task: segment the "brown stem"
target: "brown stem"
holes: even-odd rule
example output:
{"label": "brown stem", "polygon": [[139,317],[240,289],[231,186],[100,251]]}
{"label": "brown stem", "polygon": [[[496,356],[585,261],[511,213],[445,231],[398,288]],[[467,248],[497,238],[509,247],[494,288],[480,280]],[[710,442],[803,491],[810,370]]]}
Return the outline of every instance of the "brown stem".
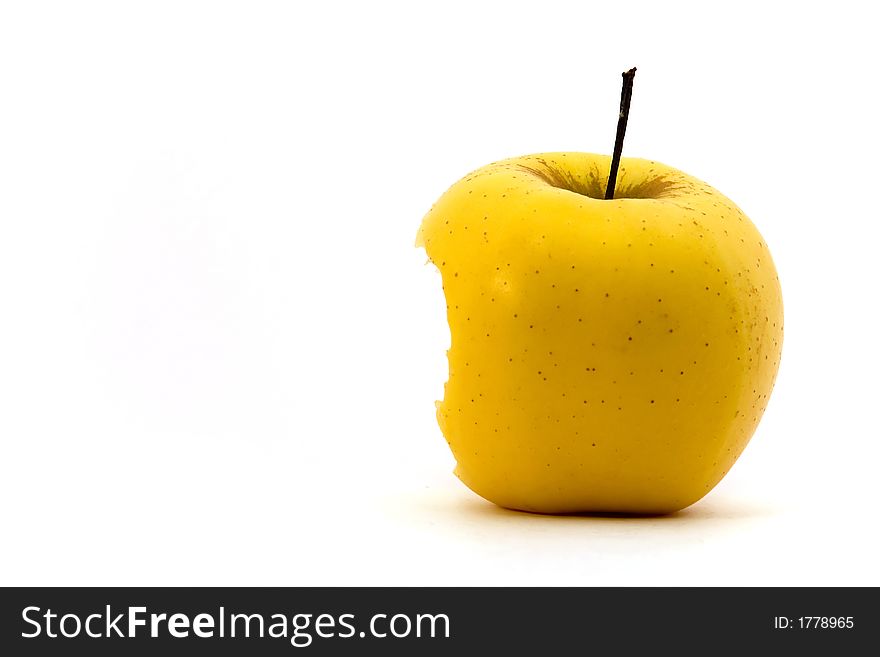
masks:
{"label": "brown stem", "polygon": [[604,199],[609,200],[614,198],[615,188],[629,112],[634,78],[636,69],[635,67],[622,74],[623,79],[622,86],[618,124],[614,148],[609,176]]}

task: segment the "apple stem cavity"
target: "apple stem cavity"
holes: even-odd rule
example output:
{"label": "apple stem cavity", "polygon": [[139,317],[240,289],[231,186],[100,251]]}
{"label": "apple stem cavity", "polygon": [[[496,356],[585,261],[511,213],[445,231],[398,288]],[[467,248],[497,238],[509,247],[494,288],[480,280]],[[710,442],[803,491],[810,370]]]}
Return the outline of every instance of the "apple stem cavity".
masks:
{"label": "apple stem cavity", "polygon": [[632,94],[633,85],[636,68],[633,68],[621,74],[623,78],[619,114],[616,136],[610,171],[605,194],[605,200],[610,200],[614,198],[615,187],[627,124]]}

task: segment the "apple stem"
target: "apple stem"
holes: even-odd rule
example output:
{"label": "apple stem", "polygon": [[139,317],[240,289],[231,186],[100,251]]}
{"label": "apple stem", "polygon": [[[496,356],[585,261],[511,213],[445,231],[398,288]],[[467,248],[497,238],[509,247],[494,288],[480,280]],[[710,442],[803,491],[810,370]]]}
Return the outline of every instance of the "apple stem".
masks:
{"label": "apple stem", "polygon": [[635,67],[621,74],[623,79],[618,123],[614,148],[609,176],[605,194],[605,200],[610,200],[614,198],[615,188],[629,112],[633,85],[636,69]]}

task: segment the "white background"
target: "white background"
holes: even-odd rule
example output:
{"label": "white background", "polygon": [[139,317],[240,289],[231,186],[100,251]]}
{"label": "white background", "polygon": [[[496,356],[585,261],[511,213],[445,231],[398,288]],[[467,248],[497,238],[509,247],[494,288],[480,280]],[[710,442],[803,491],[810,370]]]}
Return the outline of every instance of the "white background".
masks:
{"label": "white background", "polygon": [[[806,3],[549,2],[461,3],[335,2],[3,3],[0,20],[0,584],[223,585],[383,584],[730,585],[880,584],[877,560],[878,374],[878,123],[876,27],[864,2]],[[638,65],[625,154],[657,159],[705,180],[736,201],[761,229],[776,259],[786,303],[786,342],[777,388],[754,440],[729,476],[704,501],[672,517],[649,519],[546,517],[503,511],[476,497],[452,476],[453,460],[434,420],[434,400],[442,396],[449,337],[439,276],[413,244],[421,217],[448,186],[471,169],[508,156],[551,150],[611,151],[622,70]]]}

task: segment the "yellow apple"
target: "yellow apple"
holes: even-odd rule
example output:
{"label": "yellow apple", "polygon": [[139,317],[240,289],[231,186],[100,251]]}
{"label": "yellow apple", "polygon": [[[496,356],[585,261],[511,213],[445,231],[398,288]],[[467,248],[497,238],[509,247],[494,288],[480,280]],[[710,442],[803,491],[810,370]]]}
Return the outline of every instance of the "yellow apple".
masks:
{"label": "yellow apple", "polygon": [[603,200],[611,158],[587,153],[545,153],[495,162],[470,174],[451,187],[425,216],[416,239],[442,274],[451,336],[444,401],[438,402],[437,419],[457,462],[455,473],[474,492],[503,507],[545,513],[594,512],[669,513],[698,501],[723,478],[747,445],[768,402],[778,368],[783,336],[783,311],[779,281],[768,248],[755,226],[734,203],[705,183],[659,162],[623,157],[613,200]]}

